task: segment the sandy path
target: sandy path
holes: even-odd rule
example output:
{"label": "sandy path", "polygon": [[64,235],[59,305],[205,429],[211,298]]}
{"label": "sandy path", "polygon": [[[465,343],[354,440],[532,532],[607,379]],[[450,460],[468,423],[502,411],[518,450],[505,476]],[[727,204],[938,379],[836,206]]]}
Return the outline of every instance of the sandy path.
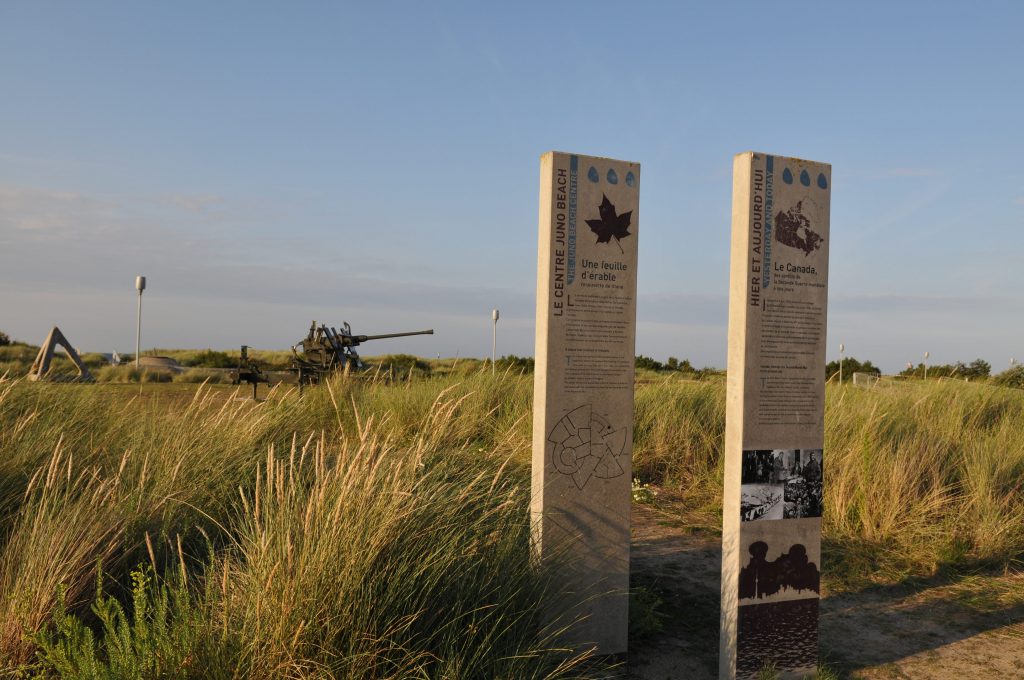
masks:
{"label": "sandy path", "polygon": [[[961,582],[882,587],[830,596],[827,591],[827,573],[821,610],[820,637],[821,658],[843,678],[875,679],[950,680],[964,678],[1024,678],[1024,574],[969,579]],[[631,642],[627,676],[634,680],[713,680],[717,675],[720,542],[716,534],[689,532],[676,513],[634,504],[632,556],[633,588],[642,588],[662,599],[658,609],[666,615],[662,631]]]}

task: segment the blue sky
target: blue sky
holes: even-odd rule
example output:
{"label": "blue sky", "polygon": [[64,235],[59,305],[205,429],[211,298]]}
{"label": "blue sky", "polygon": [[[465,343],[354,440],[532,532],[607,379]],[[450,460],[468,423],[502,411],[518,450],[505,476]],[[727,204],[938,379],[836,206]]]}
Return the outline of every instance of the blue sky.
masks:
{"label": "blue sky", "polygon": [[749,149],[828,162],[833,166],[828,357],[844,342],[850,354],[894,371],[930,350],[932,363],[985,358],[999,370],[1024,353],[1019,261],[1024,239],[1022,4],[1018,3],[546,3],[71,3],[8,2],[0,3],[0,330],[37,344],[55,323],[83,350],[133,350],[136,273],[150,277],[144,301],[144,347],[286,347],[299,340],[313,318],[371,333],[434,327],[436,336],[384,342],[369,349],[449,356],[489,354],[492,306],[500,308],[499,353],[532,354],[539,155],[553,149],[639,161],[642,166],[637,351],[663,359],[671,354],[701,365],[725,365],[731,156]]}

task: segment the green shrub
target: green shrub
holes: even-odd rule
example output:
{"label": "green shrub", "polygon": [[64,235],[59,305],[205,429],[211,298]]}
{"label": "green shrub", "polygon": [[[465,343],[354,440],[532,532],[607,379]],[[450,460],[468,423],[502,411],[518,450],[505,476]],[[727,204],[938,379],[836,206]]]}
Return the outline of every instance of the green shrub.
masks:
{"label": "green shrub", "polygon": [[66,613],[67,603],[60,595],[52,629],[47,629],[34,636],[39,648],[38,658],[43,669],[59,677],[77,680],[133,680],[147,678],[186,680],[233,676],[231,669],[238,667],[238,646],[232,644],[212,625],[179,575],[174,573],[170,580],[158,584],[151,567],[140,567],[131,572],[131,605],[126,607],[114,597],[105,595],[100,584],[90,610],[99,627],[98,635],[76,615]]}
{"label": "green shrub", "polygon": [[184,365],[192,367],[213,368],[237,368],[239,359],[225,352],[208,349],[197,353],[188,359],[184,361]]}
{"label": "green shrub", "polygon": [[429,363],[413,355],[405,354],[393,354],[371,358],[367,363],[369,369],[399,379],[408,377],[410,373],[421,376],[429,376],[432,370]]}
{"label": "green shrub", "polygon": [[535,368],[535,361],[533,357],[521,357],[514,355],[507,355],[499,358],[496,363],[497,369],[502,371],[511,370],[523,373],[532,373]]}
{"label": "green shrub", "polygon": [[861,361],[853,357],[844,358],[841,365],[839,360],[833,360],[826,365],[825,372],[825,376],[826,380],[838,379],[841,367],[842,369],[842,382],[851,382],[854,373],[865,373],[877,376],[881,376],[881,371],[878,367],[874,366],[870,360]]}
{"label": "green shrub", "polygon": [[983,359],[978,358],[969,364],[959,361],[953,364],[942,364],[930,365],[926,367],[924,363],[920,363],[915,367],[909,367],[900,372],[901,376],[907,377],[924,378],[926,373],[928,378],[956,378],[972,380],[985,380],[991,375],[991,365]]}
{"label": "green shrub", "polygon": [[1020,389],[1024,389],[1024,365],[1017,365],[995,376],[993,381],[995,385]]}
{"label": "green shrub", "polygon": [[637,355],[635,358],[635,368],[653,371],[661,371],[668,370],[666,366],[660,362],[652,358],[642,355]]}

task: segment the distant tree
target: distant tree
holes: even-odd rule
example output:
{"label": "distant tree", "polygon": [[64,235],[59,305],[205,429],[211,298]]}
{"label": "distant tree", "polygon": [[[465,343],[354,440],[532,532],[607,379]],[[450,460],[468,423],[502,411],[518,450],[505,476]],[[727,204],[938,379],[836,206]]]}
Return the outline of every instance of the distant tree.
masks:
{"label": "distant tree", "polygon": [[991,374],[991,365],[987,362],[980,358],[978,358],[970,363],[966,368],[965,375],[972,379],[981,379],[988,378]]}
{"label": "distant tree", "polygon": [[1024,389],[1024,365],[1016,365],[994,377],[993,381],[996,385],[1020,389]]}
{"label": "distant tree", "polygon": [[644,369],[654,371],[661,371],[668,370],[666,366],[660,362],[652,358],[641,355],[635,356],[635,367],[638,369]]}
{"label": "distant tree", "polygon": [[668,369],[688,373],[692,373],[696,371],[688,359],[679,360],[678,358],[669,356],[665,365]]}
{"label": "distant tree", "polygon": [[533,357],[521,357],[514,355],[507,355],[499,358],[496,363],[497,369],[504,369],[511,368],[522,372],[531,373],[534,371],[535,361]]}
{"label": "distant tree", "polygon": [[411,373],[417,373],[423,375],[430,375],[431,369],[430,364],[416,356],[408,354],[392,354],[375,357],[374,363],[382,373],[389,373],[398,377],[407,376]]}
{"label": "distant tree", "polygon": [[[852,376],[854,372],[873,374],[871,375],[881,376],[881,371],[878,367],[874,366],[870,360],[860,361],[853,357],[848,357],[843,359],[842,364],[842,379],[843,383],[852,381]],[[837,380],[840,367],[840,360],[835,360],[826,364],[825,374],[826,380],[831,379],[835,375]]]}
{"label": "distant tree", "polygon": [[215,368],[235,368],[238,364],[238,358],[233,357],[227,353],[222,351],[216,351],[208,349],[198,353],[190,359],[185,362],[185,365],[192,367]]}
{"label": "distant tree", "polygon": [[0,346],[8,346],[12,344],[10,337],[4,332],[0,331]]}
{"label": "distant tree", "polygon": [[[931,378],[948,377],[956,372],[957,369],[955,365],[946,365],[937,364],[927,366],[927,377]],[[925,365],[922,361],[915,366],[909,366],[898,374],[904,377],[925,378]]]}
{"label": "distant tree", "polygon": [[[966,378],[970,380],[985,380],[991,375],[991,367],[989,363],[979,358],[969,364],[959,361],[953,364],[944,364],[928,365],[926,374],[929,379],[936,378]],[[900,375],[906,377],[925,378],[925,366],[922,362],[903,370]]]}

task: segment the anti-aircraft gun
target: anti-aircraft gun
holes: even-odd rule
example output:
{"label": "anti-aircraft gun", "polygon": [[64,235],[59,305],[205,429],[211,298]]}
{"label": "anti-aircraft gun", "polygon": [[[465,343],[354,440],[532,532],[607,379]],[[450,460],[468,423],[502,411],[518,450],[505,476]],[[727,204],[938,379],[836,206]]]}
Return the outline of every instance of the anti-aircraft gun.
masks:
{"label": "anti-aircraft gun", "polygon": [[[317,384],[325,376],[333,372],[363,368],[364,366],[355,348],[366,341],[420,335],[433,335],[433,329],[419,331],[374,335],[354,335],[348,322],[343,322],[341,331],[323,324],[319,325],[313,320],[307,337],[292,348],[293,355],[290,370],[296,371],[300,388],[306,384]],[[301,355],[298,350],[301,345]]]}

